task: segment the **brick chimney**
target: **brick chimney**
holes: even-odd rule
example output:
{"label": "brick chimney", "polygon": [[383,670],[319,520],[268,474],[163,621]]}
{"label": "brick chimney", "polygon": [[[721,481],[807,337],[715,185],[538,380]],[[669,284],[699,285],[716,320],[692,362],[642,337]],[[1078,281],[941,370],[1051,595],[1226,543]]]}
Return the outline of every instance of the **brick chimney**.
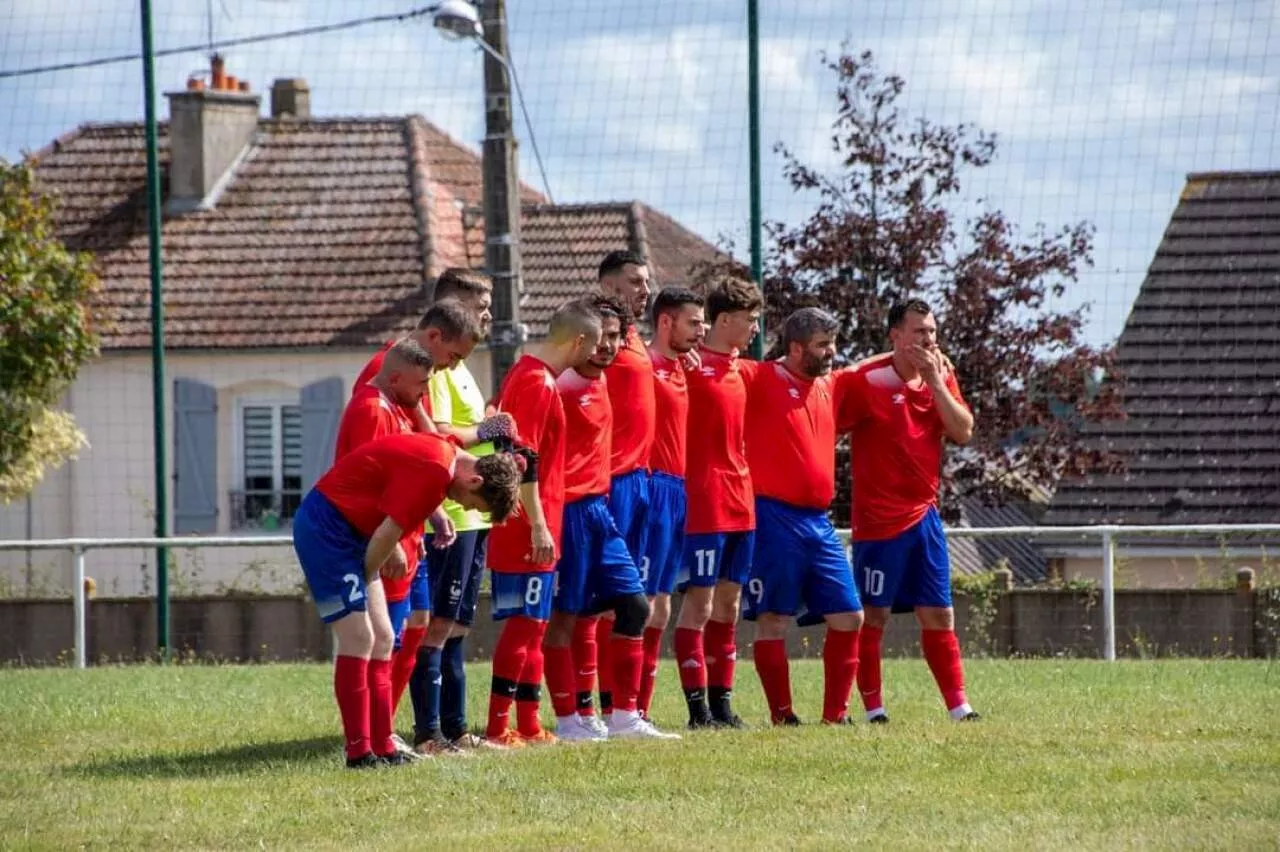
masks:
{"label": "brick chimney", "polygon": [[287,118],[302,119],[309,119],[311,115],[310,106],[310,91],[305,80],[298,78],[287,79],[283,78],[274,81],[271,91],[271,117],[277,119]]}
{"label": "brick chimney", "polygon": [[212,58],[208,83],[197,77],[189,78],[185,91],[165,93],[170,105],[169,141],[170,154],[168,210],[177,213],[213,207],[233,168],[245,154],[257,131],[261,97],[250,92],[248,83],[226,74],[223,59],[216,55]]}

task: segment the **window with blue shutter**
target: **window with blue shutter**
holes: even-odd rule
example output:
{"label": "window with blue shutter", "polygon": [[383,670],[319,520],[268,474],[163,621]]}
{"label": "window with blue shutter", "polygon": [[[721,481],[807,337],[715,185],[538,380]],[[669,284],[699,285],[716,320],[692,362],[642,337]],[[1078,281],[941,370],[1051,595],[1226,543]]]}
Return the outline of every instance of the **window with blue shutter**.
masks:
{"label": "window with blue shutter", "polygon": [[217,390],[212,386],[198,381],[180,378],[174,380],[173,530],[175,534],[212,533],[217,532],[218,496],[217,469]]}
{"label": "window with blue shutter", "polygon": [[232,490],[233,528],[274,530],[290,521],[300,504],[302,493],[302,414],[300,405],[250,401],[241,403],[238,427],[240,431],[241,463],[239,488]]}

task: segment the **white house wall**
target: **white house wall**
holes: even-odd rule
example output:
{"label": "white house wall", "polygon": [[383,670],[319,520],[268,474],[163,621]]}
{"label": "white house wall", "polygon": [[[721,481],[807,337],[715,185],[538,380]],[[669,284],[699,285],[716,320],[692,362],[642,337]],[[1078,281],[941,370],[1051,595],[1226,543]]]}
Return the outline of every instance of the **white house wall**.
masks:
{"label": "white house wall", "polygon": [[[75,462],[50,473],[31,496],[31,538],[152,536],[154,530],[151,383],[151,362],[148,354],[108,354],[84,368],[68,396],[68,405],[91,444]],[[295,399],[303,385],[337,375],[343,380],[345,392],[371,353],[366,351],[168,354],[166,392],[171,394],[174,379],[193,379],[216,387],[218,403],[218,534],[231,534],[229,490],[238,486],[236,399],[249,394]],[[290,548],[245,547],[230,549],[177,550],[171,553],[171,586],[173,593],[214,592],[227,588],[274,590],[295,586],[300,579]],[[71,554],[54,552],[0,552],[0,596],[24,591],[68,593],[72,575]],[[87,574],[95,580],[99,596],[147,595],[155,590],[154,552],[138,550],[98,550],[87,555]],[[0,507],[0,539],[28,539],[27,500]],[[489,356],[478,351],[468,363],[483,388],[488,387]],[[166,410],[166,453],[172,471],[174,444],[171,395]]]}

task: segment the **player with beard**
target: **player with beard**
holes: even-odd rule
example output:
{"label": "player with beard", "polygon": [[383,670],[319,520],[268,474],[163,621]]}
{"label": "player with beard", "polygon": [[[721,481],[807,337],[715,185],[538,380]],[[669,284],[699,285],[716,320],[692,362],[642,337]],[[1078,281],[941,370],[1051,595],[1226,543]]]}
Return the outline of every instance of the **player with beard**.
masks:
{"label": "player with beard", "polygon": [[785,320],[781,338],[782,359],[755,365],[749,383],[746,424],[746,447],[755,492],[757,532],[744,617],[758,624],[753,656],[774,724],[800,724],[793,708],[785,636],[788,621],[796,617],[802,626],[825,621],[823,721],[829,724],[847,724],[849,698],[858,665],[858,638],[863,619],[862,608],[844,547],[827,516],[835,491],[834,464],[837,410],[853,373],[847,370],[831,375],[838,325],[834,318],[818,308],[802,308]]}

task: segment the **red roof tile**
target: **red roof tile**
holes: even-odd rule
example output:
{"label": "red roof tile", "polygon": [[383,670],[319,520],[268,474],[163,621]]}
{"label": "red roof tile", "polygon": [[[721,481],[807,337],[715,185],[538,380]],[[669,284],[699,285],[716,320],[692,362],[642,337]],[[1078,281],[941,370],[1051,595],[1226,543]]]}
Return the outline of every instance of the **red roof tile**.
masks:
{"label": "red roof tile", "polygon": [[[261,120],[257,138],[213,208],[165,218],[163,227],[166,345],[173,348],[369,345],[411,328],[425,306],[428,283],[448,265],[483,267],[482,177],[479,157],[418,116],[387,119]],[[144,136],[141,124],[86,125],[40,152],[37,170],[42,186],[58,198],[58,229],[72,247],[96,253],[103,281],[104,349],[144,348],[150,344]],[[650,256],[658,283],[679,281],[693,261],[712,256],[715,248],[665,216],[641,204],[547,205],[539,192],[522,187],[523,319],[537,336],[556,305],[592,286],[598,261],[609,250],[628,247]],[[161,174],[168,166],[167,125],[160,125]]]}

